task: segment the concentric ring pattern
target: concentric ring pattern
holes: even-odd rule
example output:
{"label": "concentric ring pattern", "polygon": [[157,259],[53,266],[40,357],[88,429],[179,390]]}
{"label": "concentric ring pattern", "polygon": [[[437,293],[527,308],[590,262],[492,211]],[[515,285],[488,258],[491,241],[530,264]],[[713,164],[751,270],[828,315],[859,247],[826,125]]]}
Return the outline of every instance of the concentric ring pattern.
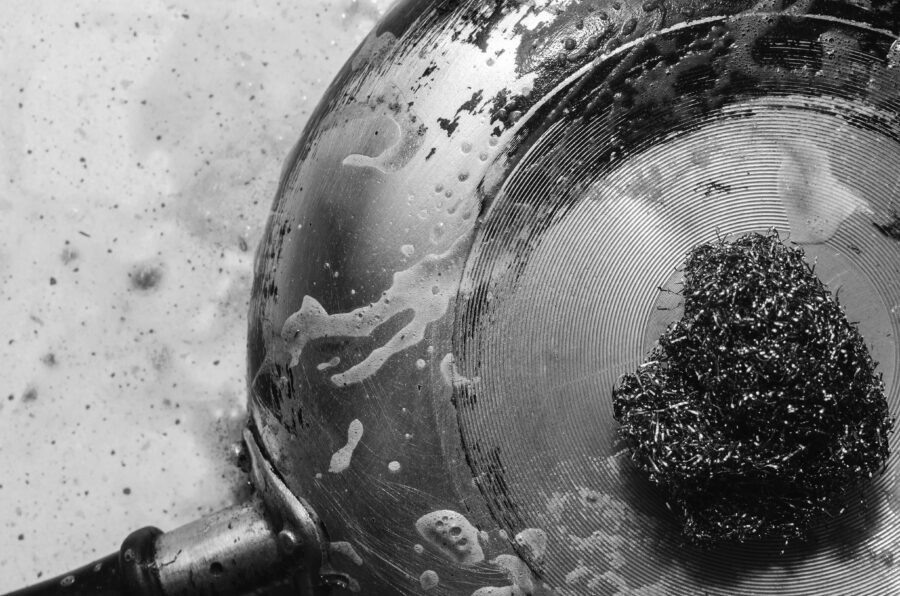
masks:
{"label": "concentric ring pattern", "polygon": [[620,54],[618,66],[585,78],[559,118],[546,125],[488,210],[465,272],[454,336],[458,373],[469,382],[457,384],[458,421],[475,481],[498,522],[512,536],[527,528],[541,528],[548,536],[547,554],[540,560],[526,559],[543,584],[558,594],[894,594],[900,591],[900,565],[895,568],[895,553],[900,546],[900,494],[897,445],[884,474],[848,494],[845,514],[824,521],[803,544],[754,543],[701,550],[683,542],[662,496],[637,473],[617,443],[610,394],[617,377],[636,368],[666,325],[679,318],[679,266],[690,247],[723,236],[776,229],[785,241],[800,245],[863,334],[884,377],[891,412],[900,415],[900,348],[900,137],[898,131],[900,81],[890,62],[892,39],[845,24],[805,18],[782,22],[763,16],[750,16],[681,30]]}

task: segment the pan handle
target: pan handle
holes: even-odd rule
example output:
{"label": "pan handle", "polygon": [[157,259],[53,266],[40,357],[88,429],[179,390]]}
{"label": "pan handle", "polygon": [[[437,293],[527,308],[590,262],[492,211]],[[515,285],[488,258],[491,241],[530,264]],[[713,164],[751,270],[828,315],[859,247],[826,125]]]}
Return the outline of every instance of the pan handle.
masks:
{"label": "pan handle", "polygon": [[148,527],[135,531],[126,538],[118,552],[71,572],[6,595],[16,596],[244,596],[268,588],[287,584],[302,596],[324,596],[336,582],[322,568],[327,538],[318,518],[308,505],[290,492],[262,455],[251,433],[246,431],[244,437],[252,462],[251,477],[257,490],[248,501],[222,510],[165,533],[154,527]]}
{"label": "pan handle", "polygon": [[125,540],[120,551],[62,575],[8,594],[7,596],[51,596],[55,595],[78,596],[117,596],[131,594],[138,596],[161,594],[152,578],[143,572],[145,560],[153,553],[156,538],[163,533],[158,528],[146,527],[132,533]]}
{"label": "pan handle", "polygon": [[254,498],[247,502],[221,511],[166,533],[154,527],[146,527],[132,533],[126,538],[118,552],[70,572],[6,595],[11,596],[180,596],[196,595],[239,596],[292,581],[308,584],[302,594],[319,595],[326,588],[315,586],[305,562],[308,557],[296,534],[288,529],[273,531],[260,499]]}
{"label": "pan handle", "polygon": [[306,590],[299,593],[313,595],[322,594],[325,587],[315,585],[305,563],[307,555],[296,534],[289,530],[273,531],[265,515],[261,500],[255,497],[246,503],[226,509],[166,533],[154,527],[146,527],[132,533],[124,541],[119,552],[57,577],[11,593],[6,596],[182,596],[195,595],[240,596],[291,581],[306,583]]}

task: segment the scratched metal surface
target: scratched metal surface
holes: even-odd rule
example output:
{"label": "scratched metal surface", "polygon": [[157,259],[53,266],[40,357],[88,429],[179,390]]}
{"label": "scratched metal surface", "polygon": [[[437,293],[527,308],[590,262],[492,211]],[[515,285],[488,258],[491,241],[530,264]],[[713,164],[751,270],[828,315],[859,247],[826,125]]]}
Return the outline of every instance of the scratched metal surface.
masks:
{"label": "scratched metal surface", "polygon": [[631,468],[615,442],[610,392],[617,375],[635,368],[659,333],[679,313],[677,300],[657,287],[677,288],[677,265],[689,247],[722,235],[776,228],[802,247],[862,331],[885,379],[892,412],[900,411],[897,334],[900,329],[900,246],[897,215],[898,16],[896,3],[654,2],[551,0],[523,3],[405,1],[390,12],[341,72],[289,159],[257,261],[250,325],[251,414],[255,431],[288,485],[317,509],[335,542],[329,565],[347,576],[348,590],[371,594],[519,595],[524,594],[894,594],[900,583],[893,557],[900,538],[900,505],[894,456],[885,474],[849,497],[847,514],[824,522],[804,545],[754,544],[701,551],[683,544],[661,500]]}

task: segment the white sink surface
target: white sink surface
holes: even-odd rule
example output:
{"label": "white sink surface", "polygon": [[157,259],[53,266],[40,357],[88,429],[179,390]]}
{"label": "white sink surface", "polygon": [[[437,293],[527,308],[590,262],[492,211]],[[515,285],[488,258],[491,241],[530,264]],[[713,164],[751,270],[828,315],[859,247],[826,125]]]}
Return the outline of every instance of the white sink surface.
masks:
{"label": "white sink surface", "polygon": [[228,446],[238,439],[245,415],[245,336],[252,261],[283,162],[329,81],[391,2],[387,0],[193,1],[178,3],[141,0],[45,1],[4,0],[0,5],[0,331],[0,528],[0,593],[57,574],[116,550],[128,532],[148,524],[168,530],[239,499],[245,487],[228,454]]}

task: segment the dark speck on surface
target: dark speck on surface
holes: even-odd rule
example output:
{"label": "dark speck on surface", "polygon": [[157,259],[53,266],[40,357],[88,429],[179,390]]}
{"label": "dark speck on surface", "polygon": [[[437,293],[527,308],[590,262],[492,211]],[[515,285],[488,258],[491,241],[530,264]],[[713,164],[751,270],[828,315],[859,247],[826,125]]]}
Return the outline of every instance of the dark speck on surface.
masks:
{"label": "dark speck on surface", "polygon": [[23,402],[31,402],[37,400],[37,389],[32,387],[27,388],[22,397]]}
{"label": "dark speck on surface", "polygon": [[123,488],[123,494],[128,495],[132,494],[131,493],[131,491],[130,487],[127,487]]}
{"label": "dark speck on surface", "polygon": [[438,123],[441,129],[447,132],[448,137],[451,136],[456,129],[458,125],[458,116],[452,120],[445,118],[438,118]]}
{"label": "dark speck on surface", "polygon": [[41,361],[47,366],[52,367],[56,365],[57,361],[54,353],[50,352],[41,357]]}
{"label": "dark speck on surface", "polygon": [[884,235],[890,238],[900,240],[900,213],[893,212],[891,221],[885,224],[874,223],[875,227]]}
{"label": "dark speck on surface", "polygon": [[151,266],[146,266],[137,268],[129,274],[132,286],[137,289],[142,290],[149,290],[157,286],[161,280],[162,276],[162,272],[159,268]]}
{"label": "dark speck on surface", "polygon": [[78,257],[78,251],[70,247],[66,246],[60,254],[60,258],[63,264],[68,264],[74,260]]}
{"label": "dark speck on surface", "polygon": [[57,281],[55,277],[50,277],[49,282],[50,285],[56,285],[57,283]]}

